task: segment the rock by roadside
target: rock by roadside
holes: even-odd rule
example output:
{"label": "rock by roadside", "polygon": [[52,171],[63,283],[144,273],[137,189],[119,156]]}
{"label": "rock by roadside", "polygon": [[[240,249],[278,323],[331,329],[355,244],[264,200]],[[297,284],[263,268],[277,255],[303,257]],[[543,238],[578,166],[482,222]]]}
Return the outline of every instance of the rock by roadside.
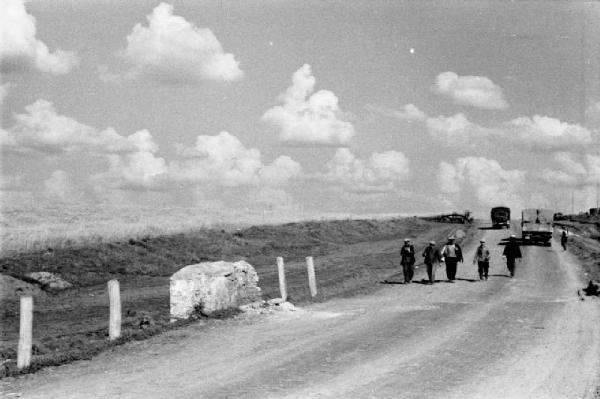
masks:
{"label": "rock by roadside", "polygon": [[36,282],[45,290],[53,292],[61,291],[72,287],[72,284],[64,280],[59,276],[55,274],[48,272],[32,272],[25,275],[28,278]]}
{"label": "rock by roadside", "polygon": [[275,298],[267,301],[263,300],[240,306],[238,309],[244,313],[249,313],[264,314],[271,313],[275,311],[291,312],[297,310],[295,306],[291,302],[283,301],[282,298]]}
{"label": "rock by roadside", "polygon": [[5,300],[18,300],[20,296],[29,295],[36,297],[46,296],[44,292],[39,286],[5,275],[0,275],[0,301]]}

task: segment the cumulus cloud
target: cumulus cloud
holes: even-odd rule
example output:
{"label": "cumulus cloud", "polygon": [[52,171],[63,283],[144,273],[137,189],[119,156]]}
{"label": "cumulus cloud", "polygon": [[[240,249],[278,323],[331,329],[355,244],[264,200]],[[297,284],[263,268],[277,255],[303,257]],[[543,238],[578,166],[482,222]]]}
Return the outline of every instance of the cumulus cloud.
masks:
{"label": "cumulus cloud", "polygon": [[482,144],[489,145],[492,139],[498,145],[506,143],[512,144],[514,149],[520,149],[544,151],[561,151],[579,149],[583,149],[595,142],[591,130],[576,124],[569,124],[554,118],[536,115],[532,117],[521,117],[489,127],[485,127],[471,121],[462,112],[451,116],[430,117],[426,119],[426,126],[429,133],[435,140],[449,146],[464,146],[468,144],[481,146]]}
{"label": "cumulus cloud", "polygon": [[478,207],[482,206],[489,207],[502,204],[517,208],[522,204],[520,193],[525,182],[526,172],[519,170],[506,170],[495,160],[479,157],[463,157],[456,160],[454,164],[445,162],[440,162],[438,181],[442,198],[447,200],[451,204],[467,207]]}
{"label": "cumulus cloud", "polygon": [[410,162],[402,152],[394,151],[387,151],[379,153],[374,153],[366,160],[358,159],[348,148],[340,148],[336,152],[333,158],[326,163],[326,173],[318,175],[319,178],[335,185],[341,185],[346,189],[353,192],[391,192],[398,191],[402,182],[406,181],[410,175]]}
{"label": "cumulus cloud", "polygon": [[408,121],[423,121],[427,119],[427,114],[419,109],[418,107],[413,104],[407,104],[400,110],[393,109],[388,107],[374,104],[367,104],[365,107],[366,110],[385,116]]}
{"label": "cumulus cloud", "polygon": [[504,97],[501,87],[492,82],[489,78],[480,76],[460,76],[453,72],[448,71],[442,73],[437,76],[434,90],[438,93],[451,98],[458,104],[470,105],[478,108],[489,109],[505,109],[509,107]]}
{"label": "cumulus cloud", "polygon": [[426,126],[429,133],[435,140],[450,146],[463,146],[470,143],[473,144],[482,139],[487,138],[494,133],[492,129],[489,129],[472,122],[462,113],[458,113],[454,115],[446,117],[445,116],[431,117],[426,119]]}
{"label": "cumulus cloud", "polygon": [[322,90],[314,93],[315,79],[308,64],[305,64],[293,74],[292,85],[280,97],[282,104],[267,110],[261,119],[278,130],[280,140],[291,145],[328,146],[344,146],[351,140],[355,133],[353,125],[344,119],[344,114],[339,108],[337,96],[332,91]]}
{"label": "cumulus cloud", "polygon": [[65,202],[74,202],[81,199],[81,192],[76,187],[68,173],[60,169],[52,172],[49,178],[43,182],[44,192],[46,196],[54,200],[57,200]]}
{"label": "cumulus cloud", "polygon": [[93,127],[83,124],[72,118],[57,113],[53,103],[40,99],[25,107],[25,113],[14,115],[15,124],[7,130],[0,130],[0,143],[4,150],[22,152],[35,152],[49,154],[59,154],[72,152],[80,150],[94,150],[99,153],[121,153],[141,151],[157,152],[158,147],[147,130],[143,130],[126,137],[118,134],[114,129],[110,128],[100,131]]}
{"label": "cumulus cloud", "polygon": [[533,148],[544,150],[562,150],[574,148],[584,148],[593,143],[593,138],[590,130],[582,126],[575,124],[569,124],[554,118],[536,115],[531,118],[527,117],[522,117],[514,119],[508,122],[501,127],[504,136],[508,139]]}
{"label": "cumulus cloud", "polygon": [[134,65],[127,76],[134,77],[141,75],[146,75],[166,82],[196,82],[204,80],[231,82],[242,79],[244,75],[233,54],[224,52],[222,45],[210,29],[197,27],[180,16],[174,15],[172,4],[160,3],[147,17],[148,23],[147,27],[137,23],[127,38],[127,46],[124,51],[124,57]]}
{"label": "cumulus cloud", "polygon": [[600,183],[600,155],[596,155],[586,154],[583,158],[579,157],[580,161],[575,159],[575,154],[564,152],[554,153],[554,160],[558,168],[545,168],[541,173],[541,177],[547,184],[575,187],[579,187],[587,185],[592,185]]}
{"label": "cumulus cloud", "polygon": [[66,74],[79,64],[79,57],[73,52],[58,49],[51,53],[46,44],[36,38],[36,21],[34,17],[26,12],[24,0],[4,0],[2,4],[2,11],[0,15],[0,70],[5,72],[12,71],[17,71],[33,67],[41,71],[56,74]]}
{"label": "cumulus cloud", "polygon": [[160,188],[160,184],[166,180],[168,168],[165,160],[148,151],[139,151],[128,154],[112,154],[108,155],[109,167],[108,171],[94,175],[92,179],[97,185],[100,184],[111,188],[130,189],[155,189]]}
{"label": "cumulus cloud", "polygon": [[269,185],[283,184],[293,177],[301,175],[301,168],[299,164],[287,156],[281,156],[268,165],[263,164],[259,150],[245,147],[238,138],[227,132],[222,132],[214,136],[201,135],[197,137],[196,144],[193,148],[178,146],[178,153],[187,159],[180,161],[174,161],[169,164],[169,172],[174,181],[209,182],[222,186],[236,187],[241,186],[255,186],[261,183]]}

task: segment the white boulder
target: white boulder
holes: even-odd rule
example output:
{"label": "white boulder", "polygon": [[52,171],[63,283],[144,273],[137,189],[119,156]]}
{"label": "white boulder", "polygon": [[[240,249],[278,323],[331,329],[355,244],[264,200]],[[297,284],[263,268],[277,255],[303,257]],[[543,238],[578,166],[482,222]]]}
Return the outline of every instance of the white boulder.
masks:
{"label": "white boulder", "polygon": [[258,285],[258,275],[252,266],[245,261],[231,262],[221,261],[217,262],[205,262],[184,267],[170,277],[170,312],[172,320],[188,319],[195,311],[205,315],[210,315],[216,311],[235,308],[261,299],[261,291]]}

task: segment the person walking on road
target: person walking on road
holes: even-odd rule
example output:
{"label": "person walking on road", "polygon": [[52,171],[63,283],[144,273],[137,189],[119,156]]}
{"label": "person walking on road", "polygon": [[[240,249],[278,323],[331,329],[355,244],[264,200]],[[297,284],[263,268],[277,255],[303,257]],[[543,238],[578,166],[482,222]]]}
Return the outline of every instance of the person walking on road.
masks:
{"label": "person walking on road", "polygon": [[401,258],[401,264],[403,269],[404,279],[404,283],[411,283],[414,273],[415,255],[415,251],[414,247],[411,243],[410,239],[406,238],[400,252]]}
{"label": "person walking on road", "polygon": [[477,262],[478,267],[478,271],[480,280],[488,280],[489,264],[491,255],[489,249],[486,245],[486,241],[483,237],[480,241],[480,245],[477,247],[473,261],[474,266]]}
{"label": "person walking on road", "polygon": [[447,277],[449,282],[453,283],[456,277],[457,265],[458,261],[463,262],[462,250],[459,245],[455,242],[455,238],[452,236],[448,238],[448,241],[444,247],[442,252],[442,256],[445,262],[446,268]]}
{"label": "person walking on road", "polygon": [[567,234],[566,230],[563,230],[561,237],[561,246],[562,246],[564,251],[568,250],[567,249],[568,238],[568,234]]}
{"label": "person walking on road", "polygon": [[505,247],[503,252],[503,256],[506,260],[508,269],[510,273],[510,277],[514,277],[515,271],[515,260],[517,259],[521,260],[522,256],[519,245],[516,241],[516,236],[511,234],[509,242]]}
{"label": "person walking on road", "polygon": [[441,260],[441,254],[438,248],[435,247],[436,244],[435,241],[430,241],[428,245],[423,252],[424,261],[430,284],[433,285],[435,282],[435,273],[437,268]]}

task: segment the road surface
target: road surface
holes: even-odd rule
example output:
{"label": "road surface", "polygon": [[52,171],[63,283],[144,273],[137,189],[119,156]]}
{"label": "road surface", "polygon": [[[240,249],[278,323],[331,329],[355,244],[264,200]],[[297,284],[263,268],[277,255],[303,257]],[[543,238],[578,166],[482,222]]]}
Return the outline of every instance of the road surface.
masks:
{"label": "road surface", "polygon": [[[471,263],[474,248],[466,248],[465,264],[460,264],[456,284],[446,283],[443,268],[438,270],[439,283],[432,286],[418,284],[386,286],[374,295],[334,300],[289,312],[249,316],[169,332],[148,341],[129,343],[89,361],[81,361],[11,380],[2,388],[7,396],[29,398],[503,398],[596,398],[600,384],[600,301],[592,298],[581,301],[576,292],[582,285],[576,260],[553,242],[553,247],[523,247],[524,259],[511,280],[501,258],[501,239],[507,236],[507,231],[480,230],[487,239],[493,256],[489,281],[479,281],[476,269]],[[424,277],[420,268],[416,279]]]}

